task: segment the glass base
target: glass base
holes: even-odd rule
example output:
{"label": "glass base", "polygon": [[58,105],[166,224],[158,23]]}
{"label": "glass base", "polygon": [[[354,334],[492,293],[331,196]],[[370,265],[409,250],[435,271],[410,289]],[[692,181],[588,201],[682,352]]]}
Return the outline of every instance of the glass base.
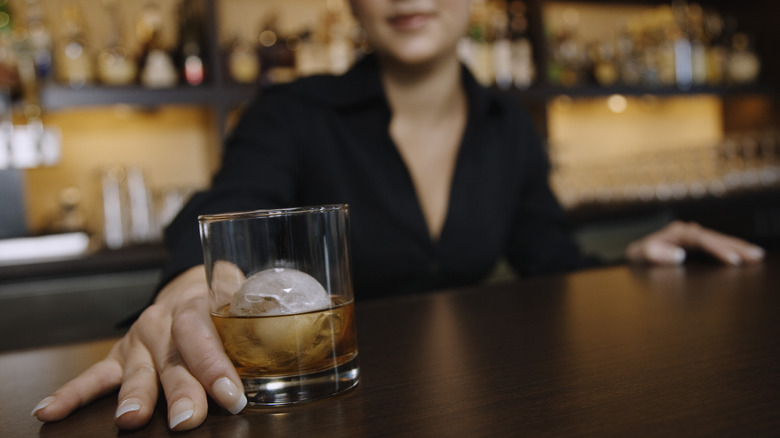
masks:
{"label": "glass base", "polygon": [[295,376],[262,377],[242,378],[245,391],[249,406],[280,406],[296,404],[320,399],[344,392],[356,386],[359,380],[358,359],[356,355],[354,358],[342,365],[320,372]]}

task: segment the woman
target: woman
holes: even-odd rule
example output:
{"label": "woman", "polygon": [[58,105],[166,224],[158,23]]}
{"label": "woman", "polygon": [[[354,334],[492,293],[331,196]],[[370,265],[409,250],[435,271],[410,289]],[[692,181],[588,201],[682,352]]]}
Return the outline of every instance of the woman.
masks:
{"label": "woman", "polygon": [[[363,297],[420,291],[475,282],[486,276],[496,259],[505,255],[520,272],[527,275],[574,269],[585,265],[562,222],[562,214],[547,185],[547,163],[523,110],[505,97],[478,86],[457,60],[456,45],[469,23],[469,0],[352,0],[353,13],[364,28],[376,54],[361,62],[343,78],[315,78],[271,89],[246,112],[226,148],[223,167],[209,192],[196,196],[166,233],[173,257],[160,293],[106,357],[36,406],[32,413],[43,421],[55,421],[94,399],[119,387],[116,423],[122,429],[140,428],[150,420],[158,393],[158,377],[167,400],[170,429],[177,431],[195,428],[205,420],[208,395],[231,413],[239,413],[246,403],[236,371],[226,357],[208,314],[206,284],[194,215],[204,213],[337,202],[351,203],[356,296]],[[689,224],[676,223],[629,246],[626,255],[633,262],[681,263],[687,248],[702,249],[733,265],[758,261],[764,256],[760,247]]]}

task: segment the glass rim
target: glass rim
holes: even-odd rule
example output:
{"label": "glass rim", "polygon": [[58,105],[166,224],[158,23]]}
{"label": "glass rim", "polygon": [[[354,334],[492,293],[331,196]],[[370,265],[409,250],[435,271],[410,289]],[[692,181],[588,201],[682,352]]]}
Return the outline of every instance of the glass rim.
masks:
{"label": "glass rim", "polygon": [[221,221],[255,219],[258,218],[270,217],[289,216],[312,213],[321,213],[335,211],[348,211],[349,205],[345,203],[341,204],[328,204],[312,206],[307,206],[266,209],[208,214],[203,214],[198,216],[199,223],[208,223]]}

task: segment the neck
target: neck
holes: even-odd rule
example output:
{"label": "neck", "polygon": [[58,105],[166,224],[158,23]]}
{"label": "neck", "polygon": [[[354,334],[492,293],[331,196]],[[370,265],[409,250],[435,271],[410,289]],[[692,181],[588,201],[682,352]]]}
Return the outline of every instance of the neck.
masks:
{"label": "neck", "polygon": [[448,114],[459,106],[465,99],[465,91],[462,86],[461,67],[457,57],[453,57],[447,59],[413,66],[399,64],[380,58],[380,62],[382,66],[382,80],[390,107],[395,115],[399,115],[427,118],[434,118]]}

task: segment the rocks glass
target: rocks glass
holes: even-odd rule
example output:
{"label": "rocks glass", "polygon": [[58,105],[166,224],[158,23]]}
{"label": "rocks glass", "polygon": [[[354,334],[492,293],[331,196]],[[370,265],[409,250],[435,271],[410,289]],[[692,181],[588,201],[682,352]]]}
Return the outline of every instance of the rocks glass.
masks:
{"label": "rocks glass", "polygon": [[348,390],[358,383],[359,373],[350,260],[348,205],[343,204],[206,215],[199,216],[200,228],[207,278],[209,284],[211,316],[227,352],[242,379],[249,404],[256,406],[273,406],[293,404],[322,398]]}

